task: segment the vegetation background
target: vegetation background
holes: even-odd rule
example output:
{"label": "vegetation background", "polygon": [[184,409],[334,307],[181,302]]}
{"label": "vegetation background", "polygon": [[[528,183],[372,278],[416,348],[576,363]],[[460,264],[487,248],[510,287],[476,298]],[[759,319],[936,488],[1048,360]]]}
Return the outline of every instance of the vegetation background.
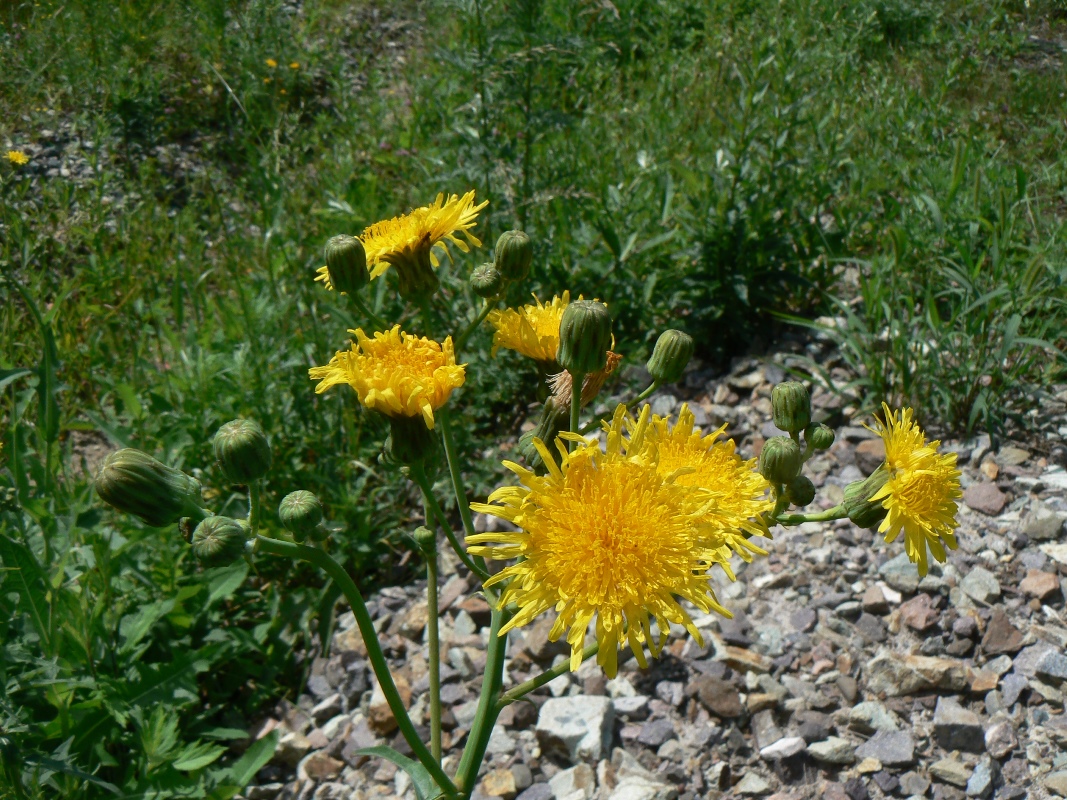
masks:
{"label": "vegetation background", "polygon": [[[353,0],[118,0],[0,1],[0,145],[29,156],[27,165],[0,158],[0,563],[0,797],[231,797],[270,755],[271,739],[246,750],[248,724],[278,697],[296,695],[332,597],[305,568],[276,562],[201,572],[176,531],[150,529],[100,507],[87,482],[104,451],[135,444],[202,478],[218,511],[245,503],[210,467],[209,440],[219,424],[240,415],[260,421],[276,453],[268,506],[295,487],[316,491],[340,528],[338,551],[366,586],[404,579],[417,504],[395,503],[409,488],[375,461],[385,431],[343,391],[316,398],[305,371],[343,345],[350,310],[312,281],[326,239],[470,187],[491,201],[478,234],[488,243],[511,226],[529,231],[538,253],[528,290],[546,298],[565,288],[609,302],[621,353],[637,365],[660,328],[681,326],[695,337],[706,369],[722,368],[738,353],[762,351],[789,322],[818,326],[837,343],[853,380],[833,387],[871,408],[881,400],[917,406],[932,429],[957,434],[1033,427],[1034,398],[1063,373],[1064,261],[1067,8],[1051,0],[780,0]],[[481,496],[497,480],[498,443],[522,424],[534,372],[517,358],[489,359],[486,332],[472,351],[469,384],[457,399],[471,424],[461,440]],[[399,310],[388,283],[380,280],[374,302],[385,313]],[[475,254],[444,268],[462,276],[483,258]]]}

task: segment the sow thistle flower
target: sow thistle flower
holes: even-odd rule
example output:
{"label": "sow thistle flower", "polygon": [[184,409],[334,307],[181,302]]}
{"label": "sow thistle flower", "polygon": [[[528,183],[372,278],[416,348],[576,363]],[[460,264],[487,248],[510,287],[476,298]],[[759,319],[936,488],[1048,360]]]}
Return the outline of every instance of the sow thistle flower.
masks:
{"label": "sow thistle flower", "polygon": [[16,166],[22,166],[28,163],[30,159],[28,155],[22,151],[18,150],[9,150],[6,154],[7,161]]}
{"label": "sow thistle flower", "polygon": [[443,344],[401,332],[398,324],[390,330],[369,337],[360,329],[351,331],[357,338],[350,351],[338,351],[328,365],[310,368],[310,378],[319,381],[315,391],[320,394],[336,384],[348,384],[355,390],[361,405],[391,418],[422,418],[428,430],[435,427],[433,411],[444,405],[453,390],[463,385],[465,378],[465,365],[457,365],[451,337],[446,338]]}
{"label": "sow thistle flower", "polygon": [[[472,509],[511,521],[522,530],[479,534],[467,537],[471,553],[494,559],[521,559],[486,580],[486,586],[507,582],[499,600],[502,606],[514,603],[519,612],[501,629],[501,636],[554,608],[559,615],[548,637],[554,641],[565,635],[571,649],[570,669],[579,668],[588,625],[593,622],[599,647],[597,661],[609,677],[617,675],[617,651],[628,643],[642,667],[648,666],[643,647],[657,657],[672,622],[681,624],[702,644],[702,637],[678,599],[686,600],[703,611],[732,616],[716,599],[707,572],[722,556],[706,544],[716,531],[708,522],[708,500],[661,471],[656,448],[645,448],[644,438],[649,429],[650,410],[647,404],[636,421],[627,418],[625,406],[619,406],[608,429],[606,450],[601,450],[598,440],[565,433],[577,446],[569,453],[558,438],[559,465],[541,439],[533,440],[548,471],[543,477],[510,461],[503,464],[517,475],[522,485],[497,489],[486,504],[472,504]],[[651,620],[656,622],[660,637],[653,636]]]}
{"label": "sow thistle flower", "polygon": [[906,552],[922,577],[928,573],[928,549],[940,563],[946,560],[945,546],[954,550],[957,544],[953,530],[958,524],[955,518],[958,508],[956,500],[962,496],[955,453],[938,454],[939,440],[927,443],[923,431],[913,422],[911,408],[902,409],[898,416],[883,402],[885,422],[876,421],[877,428],[872,430],[880,435],[885,445],[887,478],[883,486],[870,498],[873,503],[880,500],[887,513],[878,530],[891,543],[903,532]]}
{"label": "sow thistle flower", "polygon": [[540,363],[545,366],[554,365],[559,345],[559,328],[564,311],[570,303],[570,292],[565,290],[561,296],[555,296],[548,304],[543,304],[534,296],[535,304],[528,304],[518,309],[492,310],[487,318],[496,330],[493,340],[491,353],[494,357],[501,347],[515,351]]}

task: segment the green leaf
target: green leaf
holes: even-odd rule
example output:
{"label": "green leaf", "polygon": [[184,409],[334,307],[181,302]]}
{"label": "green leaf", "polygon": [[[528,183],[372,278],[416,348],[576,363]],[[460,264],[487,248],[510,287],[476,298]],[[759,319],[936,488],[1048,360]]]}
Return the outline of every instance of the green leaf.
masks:
{"label": "green leaf", "polygon": [[21,608],[30,616],[34,626],[40,636],[44,652],[50,652],[51,641],[50,606],[46,590],[47,583],[45,575],[32,554],[25,546],[0,534],[0,561],[4,566],[7,577],[5,583],[19,594]]}
{"label": "green leaf", "polygon": [[116,786],[81,770],[72,764],[44,756],[28,753],[22,753],[25,764],[36,765],[50,771],[63,773],[91,783],[119,796],[123,795],[122,791]]}
{"label": "green leaf", "polygon": [[258,771],[270,761],[276,749],[279,738],[279,732],[275,729],[262,738],[254,742],[245,752],[230,768],[231,780],[238,785],[239,789],[243,789],[255,776]]}
{"label": "green leaf", "polygon": [[208,587],[209,591],[208,606],[218,600],[230,597],[240,586],[247,576],[249,568],[247,562],[239,561],[233,565],[213,570],[208,573]]}
{"label": "green leaf", "polygon": [[32,370],[23,368],[17,368],[15,369],[0,369],[0,390],[2,390],[15,380],[26,375],[32,374]]}
{"label": "green leaf", "polygon": [[377,756],[394,764],[405,771],[411,777],[418,800],[434,800],[445,795],[445,791],[439,787],[422,764],[401,754],[389,746],[377,746],[358,750],[356,754]]}
{"label": "green leaf", "polygon": [[135,612],[126,616],[121,620],[119,630],[124,639],[119,651],[123,655],[130,653],[158,620],[170,612],[175,606],[175,599],[167,599],[143,605]]}
{"label": "green leaf", "polygon": [[172,762],[172,766],[176,769],[184,771],[192,771],[200,769],[209,765],[215,761],[225,752],[226,748],[218,745],[198,741],[185,747]]}

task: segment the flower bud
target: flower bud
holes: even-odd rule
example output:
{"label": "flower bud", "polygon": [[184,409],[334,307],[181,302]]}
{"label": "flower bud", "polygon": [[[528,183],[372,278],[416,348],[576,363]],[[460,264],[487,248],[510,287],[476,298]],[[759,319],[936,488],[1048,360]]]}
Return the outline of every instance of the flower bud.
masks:
{"label": "flower bud", "polygon": [[437,292],[440,286],[440,281],[431,263],[429,247],[413,247],[394,253],[383,254],[381,258],[396,269],[398,280],[398,292],[402,298],[417,304],[425,302]]}
{"label": "flower bud", "polygon": [[761,475],[771,483],[780,484],[787,484],[799,475],[803,463],[802,454],[797,443],[789,437],[783,436],[778,436],[767,439],[760,454],[758,462],[758,469]]}
{"label": "flower bud", "polygon": [[799,475],[786,485],[786,495],[789,502],[798,507],[804,507],[811,503],[814,499],[816,492],[816,488],[811,480],[807,476]]}
{"label": "flower bud", "polygon": [[353,295],[369,283],[370,277],[367,265],[365,249],[361,240],[356,237],[347,235],[338,235],[329,239],[325,247],[325,260],[330,283],[335,290]]}
{"label": "flower bud", "polygon": [[772,400],[773,420],[776,427],[790,433],[798,433],[806,428],[811,421],[810,396],[807,389],[802,383],[795,381],[789,381],[777,384],[772,391]]}
{"label": "flower bud", "polygon": [[845,489],[842,504],[850,519],[853,523],[862,528],[874,528],[887,516],[887,510],[883,507],[881,499],[874,501],[870,500],[883,488],[890,474],[883,463],[867,479],[850,484]]}
{"label": "flower bud", "polygon": [[248,532],[245,526],[238,520],[223,516],[211,516],[201,521],[193,533],[192,546],[193,553],[201,563],[207,566],[223,566],[233,562],[242,557],[246,551],[246,543]]}
{"label": "flower bud", "polygon": [[293,534],[294,538],[298,541],[302,541],[319,526],[323,518],[322,506],[318,498],[309,491],[300,490],[288,494],[281,502],[278,509],[278,516],[284,528]]}
{"label": "flower bud", "polygon": [[427,427],[422,417],[412,417],[398,416],[388,418],[390,426],[390,434],[385,444],[384,453],[387,462],[400,465],[410,465],[421,464],[432,459],[436,452],[436,437]]}
{"label": "flower bud", "polygon": [[685,368],[694,353],[694,341],[689,335],[681,331],[670,329],[663,332],[656,342],[652,355],[645,366],[655,382],[661,385],[678,381],[682,376]]}
{"label": "flower bud", "polygon": [[485,263],[475,269],[470,276],[470,285],[477,296],[484,298],[491,298],[497,296],[504,287],[504,279],[500,271],[491,263]]}
{"label": "flower bud", "polygon": [[607,362],[607,355],[612,345],[611,318],[606,306],[596,301],[577,300],[570,303],[561,316],[559,332],[559,343],[556,359],[561,366],[572,374],[588,374],[604,369]]}
{"label": "flower bud", "polygon": [[202,516],[204,512],[200,509],[201,487],[200,482],[178,470],[164,464],[140,450],[126,448],[110,454],[105,460],[95,481],[96,492],[103,501],[120,511],[134,515],[150,526],[161,527],[171,524],[188,515]]}
{"label": "flower bud", "polygon": [[815,450],[827,450],[832,446],[835,440],[835,434],[833,430],[824,424],[811,424],[805,430],[805,438]]}
{"label": "flower bud", "polygon": [[233,483],[245,485],[264,476],[271,466],[271,449],[266,437],[260,426],[253,421],[238,419],[227,423],[218,430],[213,441],[215,457],[225,477]]}
{"label": "flower bud", "polygon": [[416,544],[426,557],[432,558],[436,551],[436,534],[425,526],[421,526],[414,531],[414,537]]}
{"label": "flower bud", "polygon": [[544,465],[541,455],[532,442],[535,438],[539,439],[549,448],[550,452],[554,449],[553,443],[561,431],[565,429],[569,421],[568,414],[568,405],[562,403],[551,395],[545,400],[539,421],[534,429],[525,433],[520,437],[518,445],[518,452],[530,467],[536,469]]}
{"label": "flower bud", "polygon": [[525,278],[528,274],[532,265],[533,251],[532,243],[526,233],[516,230],[503,232],[497,240],[495,251],[495,265],[505,280],[516,282]]}

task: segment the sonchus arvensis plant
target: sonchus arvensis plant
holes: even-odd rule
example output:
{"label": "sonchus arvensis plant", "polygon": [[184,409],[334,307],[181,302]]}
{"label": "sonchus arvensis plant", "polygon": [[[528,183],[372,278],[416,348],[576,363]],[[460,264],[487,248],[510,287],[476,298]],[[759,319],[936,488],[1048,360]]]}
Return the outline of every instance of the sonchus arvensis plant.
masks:
{"label": "sonchus arvensis plant", "polygon": [[[368,751],[408,770],[420,799],[470,797],[499,711],[564,672],[593,657],[610,678],[618,672],[619,652],[628,647],[642,667],[661,653],[673,622],[701,640],[690,610],[732,615],[711,588],[713,569],[734,580],[731,560],[765,557],[774,526],[847,518],[883,533],[889,543],[903,534],[905,551],[921,574],[954,547],[959,481],[954,455],[942,453],[914,422],[911,409],[884,409],[873,430],[885,441],[886,460],[872,475],[847,487],[841,505],[806,514],[817,492],[802,470],[812,455],[833,445],[834,431],[813,419],[808,389],[800,382],[782,382],[772,392],[773,421],[784,434],[767,440],[758,459],[742,459],[724,426],[703,431],[685,403],[674,417],[660,417],[642,402],[661,386],[681,378],[696,346],[691,337],[678,330],[662,331],[646,366],[652,383],[605,416],[583,414],[625,355],[615,353],[610,308],[564,289],[550,301],[503,309],[503,296],[535,269],[535,243],[521,230],[500,235],[493,262],[470,266],[469,287],[443,285],[436,271],[440,257],[482,246],[474,231],[486,202],[467,194],[440,196],[429,205],[328,241],[318,281],[347,296],[366,324],[351,331],[355,339],[308,372],[317,392],[353,390],[363,413],[384,416],[390,425],[381,461],[397,468],[420,488],[425,501],[426,523],[412,533],[418,551],[425,557],[428,580],[429,743],[421,740],[393,679],[357,583],[330,554],[323,506],[311,492],[297,490],[284,497],[277,514],[288,537],[268,537],[262,528],[261,483],[272,463],[268,438],[252,419],[224,424],[214,440],[216,458],[228,481],[248,488],[250,510],[245,520],[218,516],[203,506],[199,482],[139,451],[123,450],[108,459],[96,483],[100,498],[156,527],[179,522],[196,556],[206,565],[265,555],[305,560],[323,569],[340,587],[351,606],[378,681],[414,758],[380,747]],[[473,332],[486,321],[493,328],[492,353],[510,348],[538,363],[543,406],[515,450],[520,460],[503,462],[517,480],[494,491],[485,502],[470,502],[454,441],[449,404],[467,380],[463,354]],[[443,541],[480,581],[493,611],[479,708],[458,761],[442,759],[438,606],[438,548]],[[544,615],[554,620],[549,638],[569,644],[569,660],[505,692],[503,685],[505,634]],[[380,280],[390,280],[408,308],[404,319],[382,320],[368,309],[361,292]],[[459,511],[458,526],[444,512],[432,480],[443,467]],[[475,533],[472,509],[512,522],[512,531]],[[461,297],[479,298],[479,306],[463,310]],[[490,574],[486,559],[507,565]]]}

